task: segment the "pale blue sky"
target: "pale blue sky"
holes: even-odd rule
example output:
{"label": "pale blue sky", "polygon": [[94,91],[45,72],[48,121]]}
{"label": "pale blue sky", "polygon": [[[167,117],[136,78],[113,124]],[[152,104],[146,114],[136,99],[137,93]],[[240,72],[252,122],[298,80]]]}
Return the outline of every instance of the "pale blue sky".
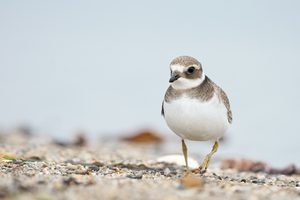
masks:
{"label": "pale blue sky", "polygon": [[172,58],[179,55],[192,55],[200,60],[207,75],[224,88],[230,98],[234,117],[234,122],[229,143],[223,152],[244,155],[269,161],[279,165],[295,162],[300,165],[300,159],[297,152],[300,135],[299,119],[300,107],[300,59],[300,1],[237,1],[106,1],[0,1],[0,122],[0,127],[6,129],[24,123],[31,124],[43,133],[58,136],[71,134],[78,129],[82,129],[93,135],[100,133],[116,133],[129,132],[137,128],[150,127],[167,134],[171,134],[160,115],[161,100],[168,85],[169,63]]}

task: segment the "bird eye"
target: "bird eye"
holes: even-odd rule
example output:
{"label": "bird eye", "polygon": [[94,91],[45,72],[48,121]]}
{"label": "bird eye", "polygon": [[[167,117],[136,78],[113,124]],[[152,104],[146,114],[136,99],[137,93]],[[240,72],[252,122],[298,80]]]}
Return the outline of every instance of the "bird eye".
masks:
{"label": "bird eye", "polygon": [[190,75],[191,74],[195,71],[195,67],[191,66],[193,67],[189,67],[187,71]]}

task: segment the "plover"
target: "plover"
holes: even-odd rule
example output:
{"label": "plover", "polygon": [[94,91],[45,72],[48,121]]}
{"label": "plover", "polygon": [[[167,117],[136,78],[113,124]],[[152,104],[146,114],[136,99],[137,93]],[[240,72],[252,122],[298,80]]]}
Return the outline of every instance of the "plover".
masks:
{"label": "plover", "polygon": [[171,76],[169,80],[170,84],[166,92],[162,105],[161,113],[164,117],[167,124],[170,129],[181,138],[182,150],[184,157],[187,170],[189,169],[188,164],[187,147],[185,143],[185,139],[197,141],[205,141],[212,140],[214,143],[211,153],[207,154],[199,168],[200,173],[205,172],[209,164],[212,155],[217,151],[219,139],[223,137],[232,122],[232,113],[230,107],[229,100],[225,92],[209,78],[204,74],[201,63],[195,58],[188,56],[179,56],[172,60],[170,64]]}

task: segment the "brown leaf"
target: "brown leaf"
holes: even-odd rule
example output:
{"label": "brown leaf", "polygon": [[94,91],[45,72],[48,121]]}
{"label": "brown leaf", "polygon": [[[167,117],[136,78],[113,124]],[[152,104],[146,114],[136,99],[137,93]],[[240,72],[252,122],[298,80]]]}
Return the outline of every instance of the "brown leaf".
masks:
{"label": "brown leaf", "polygon": [[122,138],[123,141],[138,143],[159,143],[163,142],[163,138],[161,136],[154,132],[150,131],[141,131],[131,136]]}
{"label": "brown leaf", "polygon": [[75,139],[74,144],[75,146],[79,146],[82,147],[87,145],[87,140],[84,134],[82,133],[81,133],[77,135]]}
{"label": "brown leaf", "polygon": [[199,177],[191,173],[189,173],[187,174],[183,177],[180,180],[181,185],[185,187],[186,188],[203,188],[204,184],[204,180]]}
{"label": "brown leaf", "polygon": [[259,161],[255,161],[248,159],[226,159],[221,161],[221,169],[235,169],[239,171],[245,171],[258,172],[265,171],[267,166],[266,165],[264,162]]}
{"label": "brown leaf", "polygon": [[261,172],[264,172],[270,174],[278,174],[287,175],[300,174],[300,170],[293,164],[287,166],[283,168],[276,168],[269,166],[265,163],[260,161],[255,161],[247,159],[226,159],[221,162],[221,169],[235,169],[239,171]]}
{"label": "brown leaf", "polygon": [[277,174],[290,175],[297,174],[298,172],[298,171],[295,165],[291,164],[292,165],[288,165],[287,167],[281,169],[270,167],[266,172],[270,174]]}

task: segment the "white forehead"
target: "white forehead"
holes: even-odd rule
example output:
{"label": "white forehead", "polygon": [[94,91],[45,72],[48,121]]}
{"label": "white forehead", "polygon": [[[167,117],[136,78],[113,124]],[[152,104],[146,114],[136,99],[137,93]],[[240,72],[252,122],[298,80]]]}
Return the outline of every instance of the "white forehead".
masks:
{"label": "white forehead", "polygon": [[[183,72],[188,68],[182,65],[177,64],[175,65],[171,65],[170,67],[171,71],[176,71]],[[196,65],[190,65],[196,68],[197,69],[201,68],[200,67]]]}

